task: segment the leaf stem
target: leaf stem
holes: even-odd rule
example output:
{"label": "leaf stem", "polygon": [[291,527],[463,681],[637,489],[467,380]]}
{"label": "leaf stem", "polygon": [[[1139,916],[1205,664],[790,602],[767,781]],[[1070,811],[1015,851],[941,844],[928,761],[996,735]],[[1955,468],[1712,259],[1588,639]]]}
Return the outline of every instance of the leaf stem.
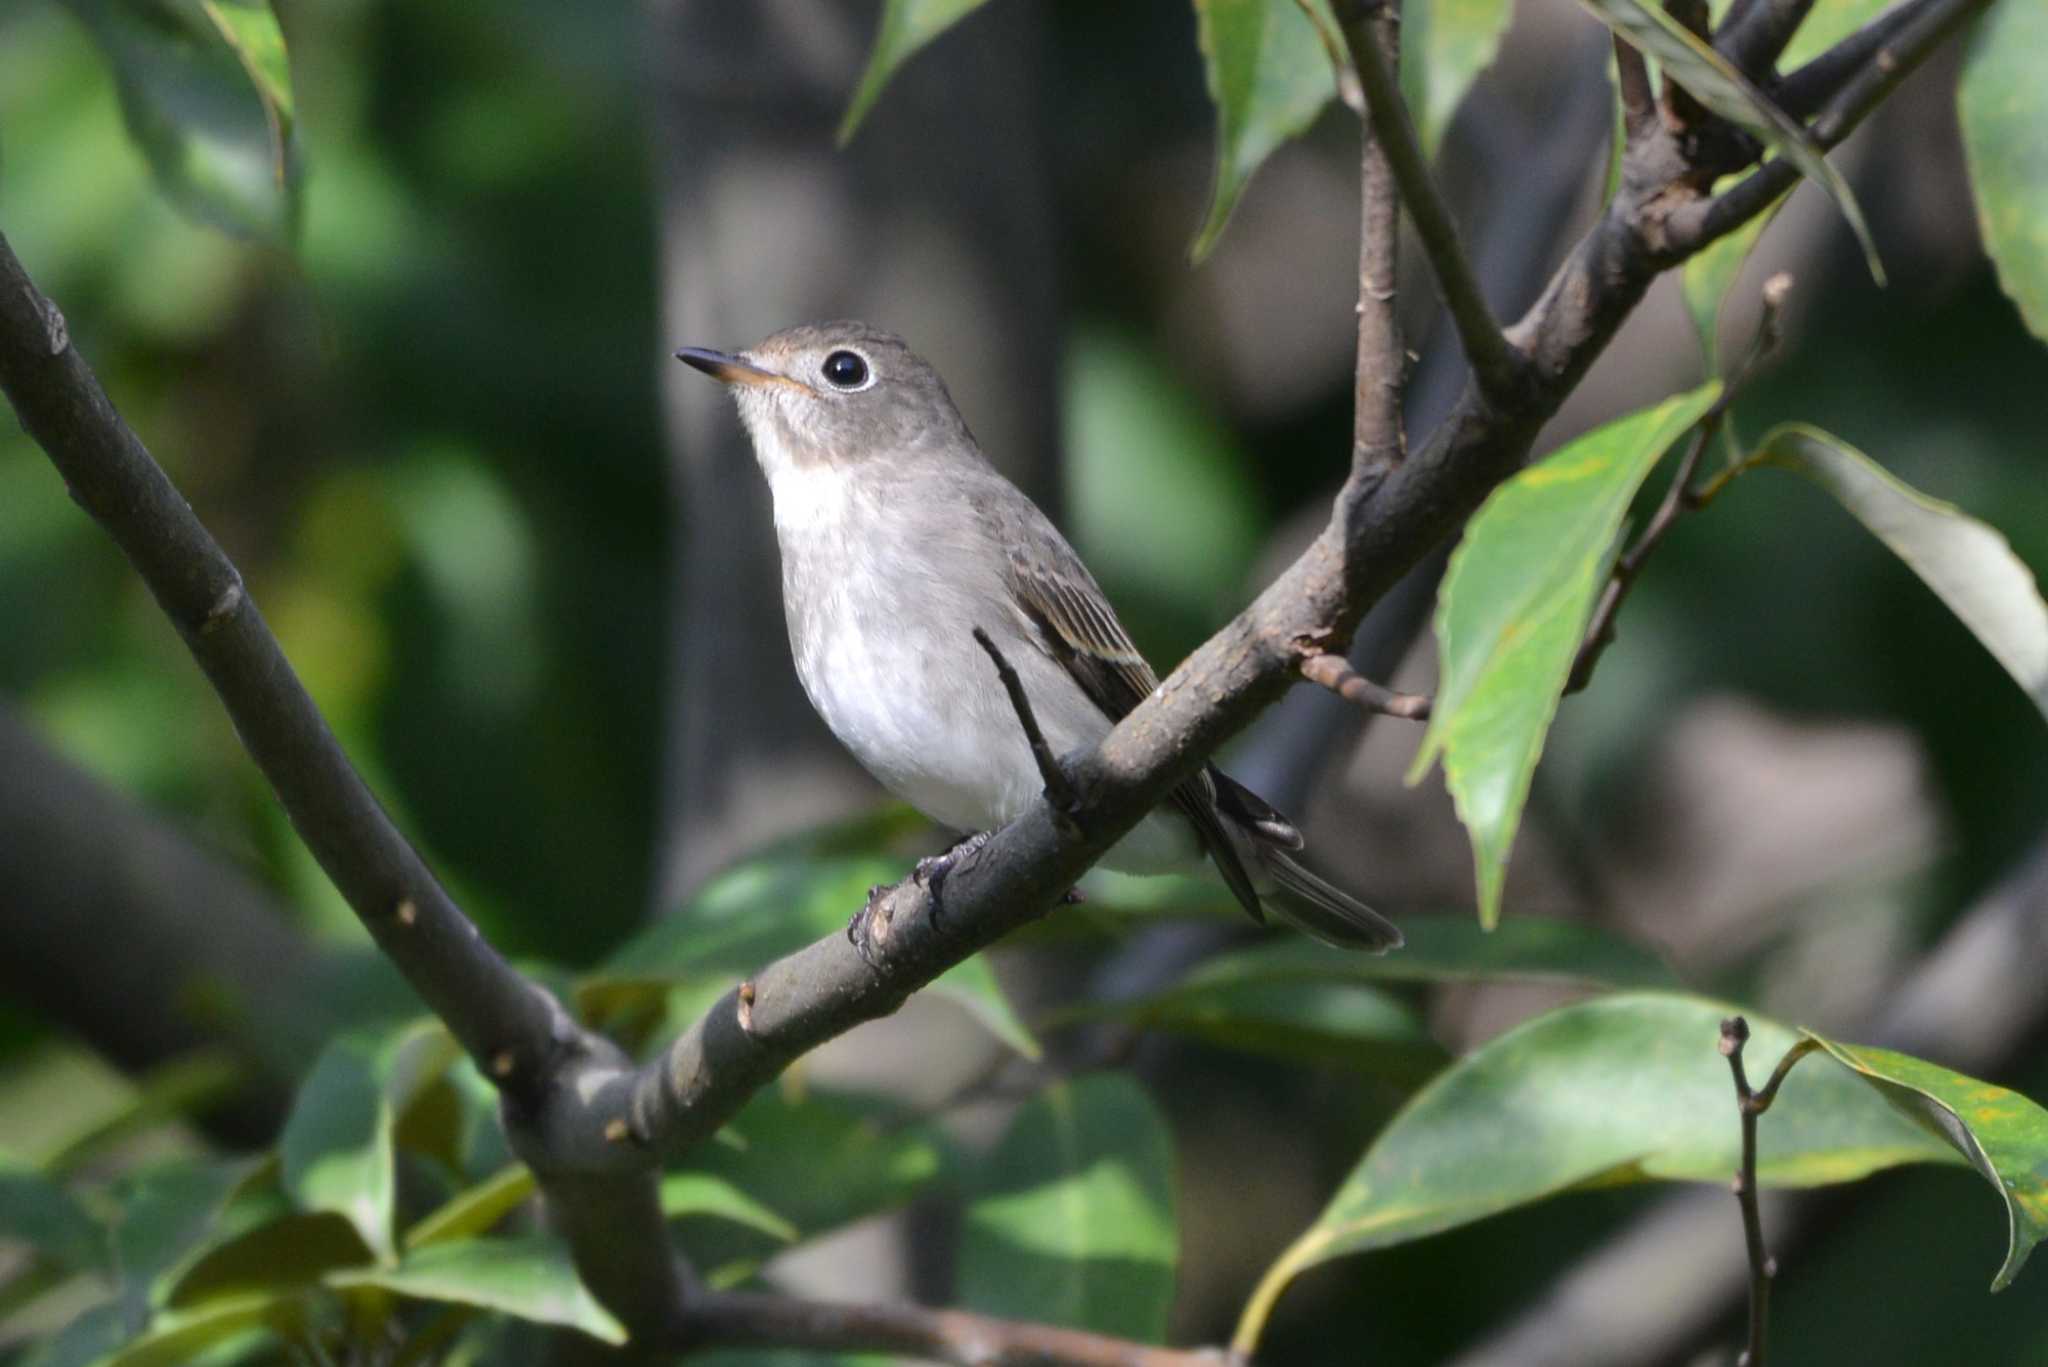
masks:
{"label": "leaf stem", "polygon": [[1811,1038],[1802,1039],[1782,1057],[1762,1091],[1751,1091],[1742,1053],[1751,1034],[1746,1019],[1738,1014],[1720,1022],[1719,1050],[1728,1060],[1737,1097],[1741,1129],[1741,1166],[1731,1185],[1741,1211],[1750,1271],[1750,1287],[1747,1346],[1737,1359],[1737,1367],[1765,1367],[1770,1291],[1778,1267],[1765,1248],[1757,1195],[1757,1119],[1768,1110],[1794,1064],[1821,1046]]}

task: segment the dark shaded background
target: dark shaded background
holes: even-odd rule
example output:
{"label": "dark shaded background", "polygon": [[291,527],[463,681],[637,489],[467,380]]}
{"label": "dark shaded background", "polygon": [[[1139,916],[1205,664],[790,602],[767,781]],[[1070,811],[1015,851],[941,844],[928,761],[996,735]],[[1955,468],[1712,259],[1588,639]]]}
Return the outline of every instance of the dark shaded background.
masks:
{"label": "dark shaded background", "polygon": [[[585,964],[747,848],[875,800],[801,703],[777,618],[766,495],[719,396],[665,360],[674,344],[740,345],[789,322],[853,312],[902,331],[939,364],[991,454],[1054,506],[1156,662],[1166,666],[1235,610],[1316,521],[1348,452],[1355,136],[1340,112],[1263,169],[1213,260],[1185,263],[1206,194],[1211,123],[1185,2],[993,4],[910,66],[848,152],[828,139],[866,51],[872,5],[421,6],[359,0],[285,8],[311,180],[298,252],[238,244],[179,218],[151,188],[85,31],[51,4],[0,7],[0,223],[135,426],[227,547],[349,750],[487,932],[514,953]],[[1633,598],[1592,691],[1567,705],[1538,779],[1507,909],[1594,917],[1664,945],[1694,984],[1855,1036],[1894,1030],[1943,937],[2037,848],[2048,812],[2048,744],[2030,704],[1927,591],[1819,493],[1758,474],[1671,538]],[[11,422],[0,433],[0,722],[0,1146],[117,1084],[88,1059],[135,1060],[169,1036],[150,1015],[144,910],[163,913],[165,945],[246,946],[293,984],[307,945],[357,945],[358,927],[304,853],[146,593]],[[1756,280],[1782,266],[1799,278],[1783,357],[1741,411],[1747,433],[1793,416],[1831,428],[1919,487],[1996,523],[2031,564],[2048,566],[2048,488],[2039,471],[2048,371],[1978,250],[1952,119],[1952,60],[1921,74],[1844,153],[1895,283],[1875,290],[1832,210],[1806,190],[1768,233],[1728,337],[1746,337]],[[1687,1361],[1733,1322],[1709,1263],[1740,1254],[1732,1202],[1635,1190],[1581,1196],[1316,1273],[1283,1303],[1270,1356],[1284,1363]],[[2004,1230],[1972,1175],[1914,1170],[1787,1207],[1778,1346],[1785,1362],[2021,1361],[2048,1352],[2048,1307],[2033,1280],[1986,1298]],[[1344,1077],[1158,1044],[1139,1065],[1181,1127],[1182,1337],[1225,1337],[1251,1279],[1314,1212],[1397,1098]],[[1497,307],[1518,311],[1596,205],[1608,119],[1600,30],[1562,0],[1526,0],[1505,52],[1452,130],[1442,162]],[[1470,860],[1438,783],[1398,784],[1418,734],[1299,691],[1244,738],[1236,766],[1299,808],[1329,858],[1390,911],[1469,914]],[[1552,442],[1694,380],[1699,350],[1670,286],[1661,286],[1555,425]],[[944,1216],[927,1211],[795,1254],[785,1274],[808,1285],[945,1295]],[[1201,931],[1018,950],[1005,971],[1029,1002],[1146,982],[1207,943]],[[2048,1091],[2041,1002],[1979,997],[1966,961],[1939,996],[1974,1033],[1934,1055],[2040,1097]],[[1492,1035],[1555,994],[1441,992],[1432,1019],[1454,1046]],[[1420,429],[1456,384],[1419,277],[1407,293]],[[54,932],[88,872],[133,863],[133,878],[80,900],[117,931],[84,948]],[[939,1051],[954,1019],[915,1010],[859,1048]],[[230,890],[154,845],[167,824],[242,871]],[[1367,629],[1388,662],[1401,659],[1428,582]],[[326,985],[260,1008],[301,1027],[352,998]],[[2039,867],[2009,890],[2029,915],[2043,904]],[[1429,686],[1427,640],[1398,680]]]}

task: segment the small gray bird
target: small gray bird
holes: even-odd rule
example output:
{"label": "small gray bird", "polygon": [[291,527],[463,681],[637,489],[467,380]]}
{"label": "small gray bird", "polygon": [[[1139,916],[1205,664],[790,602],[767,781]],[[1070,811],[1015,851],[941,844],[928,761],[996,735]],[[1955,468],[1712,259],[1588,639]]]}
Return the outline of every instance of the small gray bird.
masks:
{"label": "small gray bird", "polygon": [[[1160,682],[1074,550],[1039,509],[986,460],[936,372],[895,337],[853,321],[789,328],[738,354],[686,347],[676,357],[728,385],[771,487],[790,643],[802,687],[833,733],[888,788],[932,819],[964,832],[990,831],[1020,814],[1043,791],[1041,777],[1018,719],[972,634],[983,627],[1013,668],[1055,755],[1094,746]],[[1286,818],[1210,764],[1101,859],[1106,867],[1143,874],[1189,870],[1206,854],[1246,912],[1261,922],[1265,905],[1321,941],[1381,952],[1403,941],[1396,926],[1294,860],[1304,838]]]}

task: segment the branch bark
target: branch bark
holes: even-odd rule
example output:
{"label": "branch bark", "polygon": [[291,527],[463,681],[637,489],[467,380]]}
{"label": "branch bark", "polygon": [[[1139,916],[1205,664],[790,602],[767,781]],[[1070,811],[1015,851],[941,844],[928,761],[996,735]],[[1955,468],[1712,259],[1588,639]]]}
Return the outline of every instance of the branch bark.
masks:
{"label": "branch bark", "polygon": [[[1394,72],[1398,18],[1389,0],[1355,0],[1345,7],[1341,25],[1368,111],[1372,142],[1387,170],[1381,182],[1392,181],[1411,217],[1482,394],[1509,408],[1523,400],[1526,360],[1505,335],[1486,304],[1449,212],[1439,193],[1399,89]],[[1368,186],[1378,173],[1370,150],[1365,158]],[[1384,401],[1376,398],[1369,411],[1377,410]]]}
{"label": "branch bark", "polygon": [[[70,343],[61,315],[37,291],[0,237],[0,385],[85,507],[122,546],[202,665],[306,842],[386,952],[502,1089],[507,1130],[540,1177],[593,1291],[646,1342],[684,1342],[697,1317],[768,1315],[750,1302],[694,1297],[653,1209],[652,1164],[709,1136],[793,1058],[820,1042],[891,1009],[946,968],[1052,907],[1085,869],[1295,678],[1304,642],[1340,651],[1366,609],[1524,462],[1537,435],[1659,273],[1776,199],[1743,190],[1781,172],[1770,165],[1703,211],[1684,198],[1690,167],[1668,135],[1645,139],[1625,157],[1623,188],[1519,323],[1503,335],[1484,310],[1374,44],[1353,44],[1383,107],[1374,117],[1474,364],[1474,381],[1424,447],[1392,469],[1352,469],[1320,537],[1250,607],[1198,650],[1069,772],[1081,808],[1077,827],[1041,802],[960,861],[945,881],[945,917],[915,878],[881,895],[872,962],[836,934],[756,974],[745,1012],[730,993],[652,1063],[634,1070],[613,1045],[578,1028],[549,994],[524,980],[478,937],[348,764],[224,555],[118,415]],[[1932,0],[1924,16],[1844,87],[1821,120],[1824,140],[1837,140],[1948,31],[1987,0]]]}

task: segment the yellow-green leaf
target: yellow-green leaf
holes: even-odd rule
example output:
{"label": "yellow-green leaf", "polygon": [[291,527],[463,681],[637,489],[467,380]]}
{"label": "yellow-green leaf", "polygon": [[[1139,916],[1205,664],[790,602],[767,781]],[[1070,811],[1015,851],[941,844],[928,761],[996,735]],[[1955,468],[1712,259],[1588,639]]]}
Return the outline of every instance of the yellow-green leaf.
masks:
{"label": "yellow-green leaf", "polygon": [[2042,79],[2042,59],[2048,52],[2048,6],[2037,0],[2003,0],[1982,17],[1970,46],[1958,90],[1958,112],[1976,211],[1986,249],[1996,266],[2001,285],[2017,306],[2027,326],[2038,337],[2048,341],[2048,136],[2048,82]]}
{"label": "yellow-green leaf", "polygon": [[1497,922],[1505,866],[1538,757],[1599,591],[1605,583],[1623,517],[1648,473],[1666,449],[1707,412],[1720,393],[1714,383],[1598,428],[1498,488],[1469,523],[1440,589],[1436,620],[1441,680],[1429,727],[1408,776],[1416,783],[1440,755],[1449,789],[1473,843],[1480,918],[1489,927]]}
{"label": "yellow-green leaf", "polygon": [[1891,1050],[1845,1044],[1806,1032],[1834,1058],[1878,1090],[1893,1105],[1932,1134],[1951,1146],[1994,1187],[2003,1201],[2008,1219],[2008,1253],[1991,1286],[1995,1292],[2009,1285],[2033,1249],[2048,1233],[2048,1110],[2019,1094]]}
{"label": "yellow-green leaf", "polygon": [[[1739,1165],[1740,1126],[1728,1064],[1718,1051],[1719,1021],[1731,1012],[1727,1004],[1680,994],[1642,993],[1597,998],[1546,1013],[1485,1044],[1430,1082],[1387,1124],[1321,1214],[1270,1270],[1241,1316],[1234,1346],[1249,1355],[1276,1300],[1298,1273],[1333,1258],[1407,1242],[1589,1185],[1657,1180],[1726,1181]],[[1807,1186],[1849,1181],[1902,1162],[1956,1162],[1954,1151],[1888,1106],[1849,1074],[1807,1065],[1794,1070],[1759,1130],[1758,1178],[1769,1186]],[[1753,1017],[1749,1056],[1765,1070],[1799,1039],[1788,1027]]]}
{"label": "yellow-green leaf", "polygon": [[623,1344],[628,1336],[623,1326],[590,1294],[576,1274],[566,1245],[549,1235],[513,1239],[469,1239],[445,1241],[412,1251],[395,1267],[346,1270],[329,1275],[328,1284],[339,1287],[375,1286],[411,1298],[474,1306],[535,1322],[574,1328],[612,1345]]}

